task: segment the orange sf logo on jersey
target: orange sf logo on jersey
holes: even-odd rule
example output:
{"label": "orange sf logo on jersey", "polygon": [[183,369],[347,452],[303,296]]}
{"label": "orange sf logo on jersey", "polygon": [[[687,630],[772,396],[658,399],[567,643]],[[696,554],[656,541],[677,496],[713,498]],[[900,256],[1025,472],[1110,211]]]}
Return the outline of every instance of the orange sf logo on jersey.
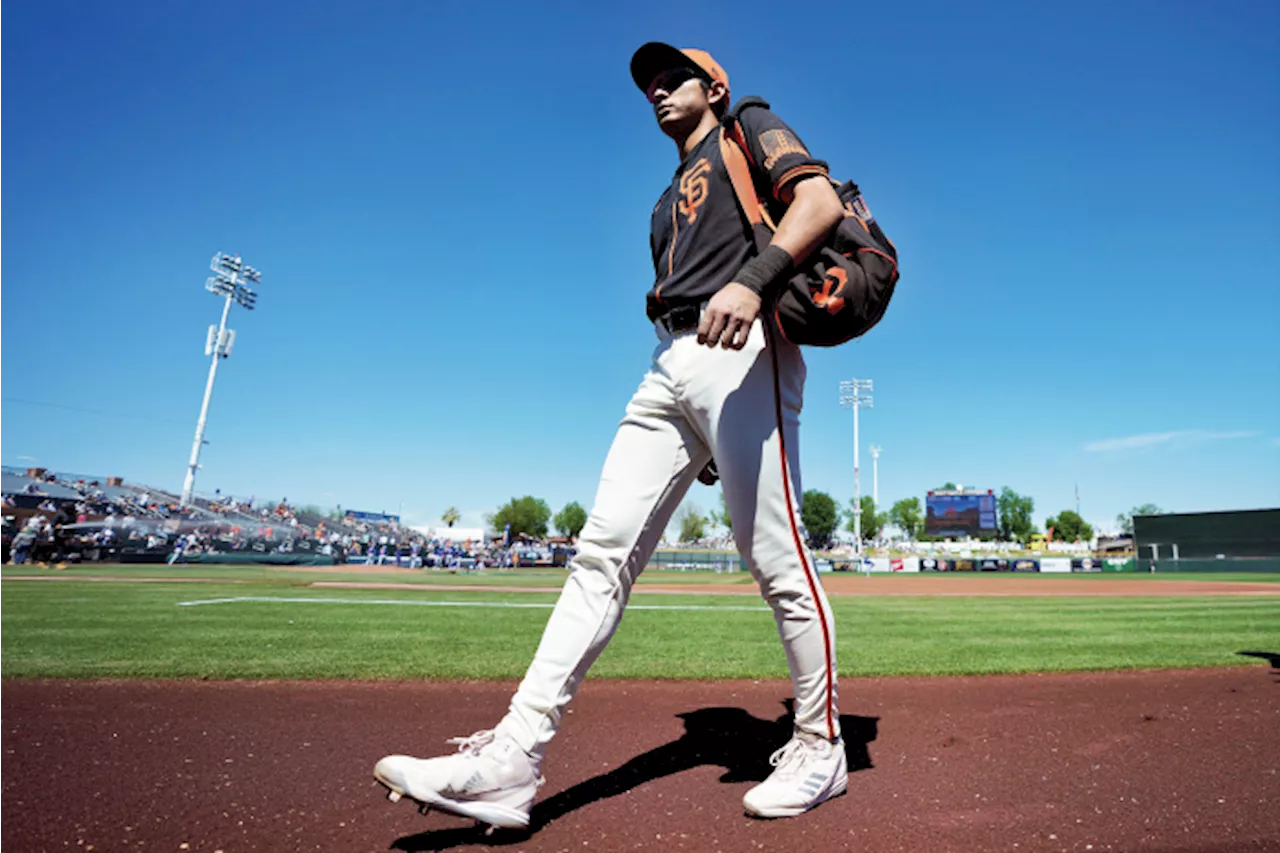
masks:
{"label": "orange sf logo on jersey", "polygon": [[680,213],[684,214],[689,223],[693,223],[697,219],[698,208],[706,201],[709,185],[707,176],[711,169],[709,160],[703,157],[683,174],[680,180],[679,188],[683,197],[678,206]]}

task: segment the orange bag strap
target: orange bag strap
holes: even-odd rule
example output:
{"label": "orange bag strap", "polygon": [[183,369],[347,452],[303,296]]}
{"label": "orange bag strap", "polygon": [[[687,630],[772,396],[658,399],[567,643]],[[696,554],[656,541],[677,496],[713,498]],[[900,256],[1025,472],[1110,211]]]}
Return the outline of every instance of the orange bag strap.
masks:
{"label": "orange bag strap", "polygon": [[765,226],[771,233],[776,227],[756,192],[748,156],[748,150],[740,123],[735,119],[721,127],[719,142],[722,157],[741,208],[754,229],[758,226]]}

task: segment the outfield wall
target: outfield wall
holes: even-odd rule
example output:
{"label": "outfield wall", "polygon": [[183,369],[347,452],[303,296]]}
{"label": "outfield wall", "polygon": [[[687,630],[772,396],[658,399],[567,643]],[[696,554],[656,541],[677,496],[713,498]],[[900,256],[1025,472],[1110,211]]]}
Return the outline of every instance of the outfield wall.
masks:
{"label": "outfield wall", "polygon": [[1165,562],[1177,556],[1180,562],[1226,560],[1245,558],[1272,560],[1280,559],[1280,508],[1251,510],[1193,513],[1175,513],[1134,517],[1135,549],[1138,557],[1158,560],[1157,570],[1162,570]]}
{"label": "outfield wall", "polygon": [[1280,557],[1259,557],[1261,558],[1167,559],[1154,560],[1146,559],[1136,559],[1134,571],[1143,572],[1168,573],[1188,572],[1201,573],[1271,573],[1280,572]]}
{"label": "outfield wall", "polygon": [[[1062,557],[936,557],[932,556],[866,557],[862,559],[829,559],[819,556],[815,561],[820,572],[841,571],[872,573],[968,572],[1035,573],[1088,573],[1148,571],[1146,567],[1139,567],[1132,558]],[[736,552],[661,550],[652,555],[647,567],[661,570],[730,572],[747,570],[745,562]]]}

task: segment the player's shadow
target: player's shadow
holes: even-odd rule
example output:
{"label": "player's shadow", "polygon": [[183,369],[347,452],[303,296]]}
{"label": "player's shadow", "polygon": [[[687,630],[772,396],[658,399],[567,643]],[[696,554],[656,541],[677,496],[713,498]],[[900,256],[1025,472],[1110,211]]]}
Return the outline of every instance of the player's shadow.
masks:
{"label": "player's shadow", "polygon": [[1275,682],[1280,684],[1280,653],[1259,651],[1239,651],[1237,655],[1259,658],[1267,661],[1272,668],[1271,675],[1275,677]]}
{"label": "player's shadow", "polygon": [[[787,712],[773,721],[759,719],[740,708],[712,707],[679,714],[686,727],[681,738],[634,757],[614,770],[585,780],[534,805],[528,831],[499,830],[487,837],[479,826],[428,831],[400,838],[391,845],[391,849],[407,851],[440,851],[466,844],[499,845],[525,843],[529,837],[561,817],[593,803],[620,795],[648,782],[704,765],[725,767],[720,783],[762,782],[772,770],[768,757],[789,740],[793,731],[792,700],[787,699]],[[840,725],[850,773],[873,767],[867,746],[878,737],[878,718],[841,714]]]}

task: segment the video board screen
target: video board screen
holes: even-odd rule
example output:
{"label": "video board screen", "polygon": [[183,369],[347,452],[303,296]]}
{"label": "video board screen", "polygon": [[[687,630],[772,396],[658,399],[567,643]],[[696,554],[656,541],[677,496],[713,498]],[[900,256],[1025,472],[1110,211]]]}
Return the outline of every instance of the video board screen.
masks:
{"label": "video board screen", "polygon": [[997,532],[995,496],[991,494],[935,494],[926,496],[926,508],[925,531],[927,535],[939,537],[974,537]]}

